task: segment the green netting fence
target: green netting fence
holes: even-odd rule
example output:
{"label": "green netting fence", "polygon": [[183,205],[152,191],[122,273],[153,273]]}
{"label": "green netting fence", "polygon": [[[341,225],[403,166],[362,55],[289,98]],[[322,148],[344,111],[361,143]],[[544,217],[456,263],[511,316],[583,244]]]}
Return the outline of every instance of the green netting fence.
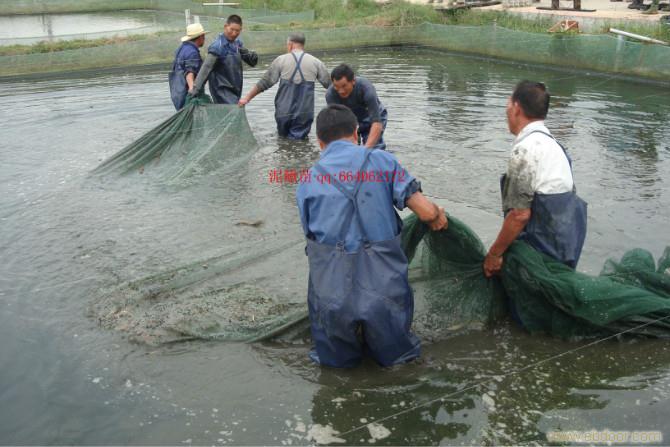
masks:
{"label": "green netting fence", "polygon": [[428,24],[420,25],[413,39],[417,44],[454,51],[536,64],[542,64],[574,69],[589,70],[668,81],[670,77],[670,47],[623,40],[609,35],[584,35],[540,34],[511,30],[497,26],[451,26]]}
{"label": "green netting fence", "polygon": [[[140,40],[102,46],[46,53],[0,56],[0,76],[4,76],[41,73],[45,71],[59,72],[110,67],[121,67],[163,63],[168,64],[172,62],[175,50],[179,45],[182,31],[169,35],[162,35],[149,40]],[[397,30],[393,28],[354,27],[306,31],[309,50],[322,50],[358,47],[361,41],[373,46],[383,46],[402,43]],[[257,51],[262,55],[278,54],[284,51],[287,31],[249,31],[242,34],[246,46]],[[269,57],[265,62],[269,64]]]}
{"label": "green netting fence", "polygon": [[[13,37],[0,39],[0,46],[15,45],[31,45],[40,41],[87,40],[130,37],[140,34],[151,34],[152,40],[142,39],[147,49],[157,51],[159,57],[146,57],[147,52],[134,50],[133,46],[125,47],[130,42],[118,42],[113,45],[97,46],[100,51],[111,51],[109,57],[93,56],[87,52],[58,52],[61,58],[50,56],[47,61],[62,61],[62,64],[57,63],[55,69],[45,67],[45,70],[40,70],[27,59],[28,66],[34,71],[60,71],[162,62],[169,60],[169,55],[162,51],[165,41],[158,36],[174,31],[168,39],[173,47],[183,33],[186,22],[185,10],[190,11],[191,21],[196,16],[206,29],[210,30],[213,36],[222,31],[228,14],[239,14],[243,19],[246,27],[262,26],[295,23],[307,23],[314,20],[314,11],[286,12],[273,10],[265,8],[261,9],[237,8],[228,6],[204,6],[202,2],[195,2],[188,0],[123,0],[108,2],[93,0],[72,1],[68,0],[22,0],[14,2],[0,0],[0,15],[87,13],[97,13],[104,14],[110,18],[116,16],[125,20],[124,12],[134,17],[141,14],[144,25],[126,29],[110,30],[83,33],[42,36]],[[115,57],[119,52],[110,47],[123,51],[130,51],[137,59],[133,62]],[[0,75],[26,73],[18,68],[7,73],[0,70]],[[14,64],[22,64],[22,59],[10,60]]]}
{"label": "green netting fence", "polygon": [[[663,81],[670,79],[670,47],[632,42],[605,35],[551,35],[514,31],[495,26],[462,26],[423,24],[418,26],[396,27],[358,26],[354,27],[305,30],[310,51],[328,50],[369,46],[416,45],[443,50],[559,67],[566,69],[591,70]],[[0,57],[0,76],[21,75],[49,71],[58,72],[87,69],[163,63],[169,64],[178,45],[181,31],[172,35],[164,35],[146,40],[126,42],[98,47],[37,54],[28,54]],[[264,55],[278,54],[285,51],[285,41],[288,31],[244,31],[243,36],[246,45]],[[268,58],[260,64],[271,62]],[[258,20],[267,20],[267,15]]]}

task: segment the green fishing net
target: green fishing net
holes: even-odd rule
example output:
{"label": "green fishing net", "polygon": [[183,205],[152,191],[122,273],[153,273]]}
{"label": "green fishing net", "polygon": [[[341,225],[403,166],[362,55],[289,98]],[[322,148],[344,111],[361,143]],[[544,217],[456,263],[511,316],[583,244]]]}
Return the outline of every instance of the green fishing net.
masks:
{"label": "green fishing net", "polygon": [[561,263],[537,251],[524,242],[517,241],[506,251],[501,278],[486,280],[482,272],[485,249],[475,234],[460,220],[450,216],[448,231],[431,232],[412,215],[407,220],[403,235],[407,256],[413,258],[418,247],[423,247],[421,258],[409,266],[422,269],[422,279],[444,287],[441,295],[431,302],[439,318],[447,318],[446,313],[462,323],[478,321],[491,324],[505,312],[504,301],[508,302],[507,311],[532,333],[541,332],[564,338],[602,336],[626,331],[631,334],[670,338],[670,246],[656,264],[650,252],[640,249],[633,249],[626,253],[619,262],[612,259],[608,260],[599,276],[591,276],[575,271]]}
{"label": "green fishing net", "polygon": [[453,331],[471,328],[480,328],[493,323],[505,314],[505,304],[504,293],[498,280],[484,278],[482,267],[486,250],[480,239],[470,228],[457,218],[450,216],[447,230],[436,232],[431,231],[412,214],[404,220],[404,226],[402,236],[403,248],[410,261],[410,280],[416,296],[416,311],[414,321],[415,330],[425,338],[435,339],[447,336]]}
{"label": "green fishing net", "polygon": [[[648,251],[637,249],[628,252],[620,262],[608,260],[600,276],[582,274],[538,252],[524,242],[515,242],[507,252],[501,278],[486,279],[481,271],[485,250],[480,240],[463,222],[451,216],[448,231],[432,232],[412,215],[405,220],[403,244],[410,261],[410,281],[415,293],[414,330],[426,343],[447,338],[456,332],[491,327],[512,311],[530,333],[545,333],[567,339],[608,335],[625,331],[632,335],[670,338],[670,312],[670,247],[656,266]],[[308,333],[306,298],[306,268],[299,269],[283,260],[304,258],[304,241],[296,240],[280,245],[247,246],[241,242],[239,250],[214,258],[200,261],[121,285],[102,295],[91,307],[91,313],[103,326],[128,333],[131,339],[150,344],[156,344],[193,339],[211,339],[248,342],[275,339],[287,341],[306,340]]]}
{"label": "green fishing net", "polygon": [[[599,277],[578,273],[518,240],[506,252],[501,277],[484,278],[482,267],[486,249],[476,234],[458,218],[450,216],[448,230],[433,232],[412,214],[404,221],[402,236],[403,247],[410,263],[410,280],[415,296],[414,331],[425,341],[445,339],[457,331],[489,327],[507,315],[513,315],[529,332],[543,332],[564,338],[605,335],[626,331],[632,334],[660,337],[670,337],[670,309],[670,247],[656,264],[650,252],[639,249],[630,250],[620,261],[608,260]],[[248,342],[276,338],[291,340],[307,337],[307,263],[302,239],[288,241],[277,235],[255,242],[244,240],[241,234],[217,257],[194,262],[106,290],[91,306],[91,313],[103,326],[127,332],[132,339],[154,344],[197,338]],[[193,100],[184,108],[96,168],[93,175],[107,177],[149,176],[159,179],[161,183],[195,181],[210,173],[223,180],[228,169],[236,170],[252,156],[258,146],[249,127],[244,110],[235,105],[214,105],[202,96]],[[257,223],[243,221],[236,223],[253,226]]]}
{"label": "green fishing net", "polygon": [[93,175],[104,176],[130,174],[140,174],[160,179],[164,183],[182,183],[197,175],[222,169],[233,171],[251,155],[257,144],[249,126],[244,109],[234,105],[222,105],[208,104],[209,98],[204,96],[192,100],[181,110],[105,161],[93,171]]}
{"label": "green fishing net", "polygon": [[299,259],[304,256],[304,244],[301,239],[279,243],[248,243],[241,241],[236,248],[226,250],[219,256],[193,262],[116,286],[104,291],[93,301],[88,310],[89,316],[97,320],[101,326],[121,332],[133,341],[151,345],[157,345],[196,339],[248,342],[259,341],[274,338],[289,341],[307,337],[306,283],[301,272],[297,272],[294,265],[285,261],[287,257]]}
{"label": "green fishing net", "polygon": [[525,328],[532,332],[542,331],[564,338],[604,335],[627,331],[631,334],[664,337],[670,337],[670,318],[659,321],[654,320],[670,316],[670,276],[660,268],[667,265],[667,249],[658,270],[650,253],[637,248],[626,253],[620,262],[608,260],[600,276],[591,276],[575,271],[534,249],[524,242],[515,242],[506,253],[502,275],[503,286]]}

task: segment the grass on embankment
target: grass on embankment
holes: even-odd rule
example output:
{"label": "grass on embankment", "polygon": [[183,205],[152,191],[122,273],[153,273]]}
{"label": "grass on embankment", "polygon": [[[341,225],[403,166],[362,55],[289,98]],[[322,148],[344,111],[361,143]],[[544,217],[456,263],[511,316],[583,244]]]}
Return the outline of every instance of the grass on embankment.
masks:
{"label": "grass on embankment", "polygon": [[45,53],[86,48],[137,41],[148,40],[163,35],[176,34],[178,33],[166,31],[156,33],[131,35],[127,36],[117,36],[104,38],[94,39],[58,40],[60,41],[44,41],[29,45],[20,45],[0,46],[0,56],[5,56],[25,54],[30,54]]}
{"label": "grass on embankment", "polygon": [[[414,25],[426,22],[449,25],[467,25],[471,26],[496,24],[509,29],[527,32],[544,33],[554,24],[555,20],[551,18],[528,19],[505,11],[494,11],[461,9],[447,12],[436,11],[431,6],[411,4],[396,0],[384,5],[380,5],[371,0],[348,0],[346,7],[341,0],[241,0],[241,8],[259,8],[266,7],[271,9],[291,12],[313,9],[315,13],[315,22],[268,25],[255,24],[246,26],[246,30],[273,30],[297,28],[308,29],[363,25],[384,26],[399,26]],[[43,42],[32,45],[19,45],[0,47],[0,56],[5,55],[41,53],[92,47],[124,42],[150,39],[158,34],[141,35],[87,40]],[[612,25],[616,27],[631,32],[670,42],[670,26],[662,25],[659,21],[657,25]],[[602,26],[601,33],[607,33],[609,26]],[[159,34],[175,34],[168,32],[164,32]]]}
{"label": "grass on embankment", "polygon": [[[447,11],[437,11],[430,6],[413,4],[396,0],[384,5],[380,5],[371,0],[348,0],[346,8],[341,0],[242,0],[243,7],[258,8],[265,6],[272,9],[287,11],[298,11],[312,8],[315,12],[315,21],[310,23],[274,26],[270,26],[271,29],[284,29],[288,27],[321,28],[357,25],[372,25],[383,26],[414,25],[426,22],[450,25],[465,25],[474,26],[489,25],[495,22],[500,26],[513,30],[538,33],[546,33],[548,29],[556,23],[556,18],[540,17],[530,19],[505,11],[496,11],[476,9],[462,9]],[[630,32],[670,42],[670,26],[661,24],[660,21],[653,24],[621,24],[614,21],[609,25],[603,25],[598,33],[607,34],[610,26]],[[256,29],[268,29],[260,27]]]}

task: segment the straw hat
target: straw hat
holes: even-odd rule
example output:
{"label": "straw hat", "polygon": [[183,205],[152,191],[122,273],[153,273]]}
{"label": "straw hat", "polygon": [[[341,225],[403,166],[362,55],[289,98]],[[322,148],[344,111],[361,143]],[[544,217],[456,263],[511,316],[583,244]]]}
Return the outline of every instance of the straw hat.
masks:
{"label": "straw hat", "polygon": [[192,40],[198,37],[207,33],[203,27],[200,23],[195,23],[187,26],[186,32],[186,36],[183,36],[181,39],[182,42]]}

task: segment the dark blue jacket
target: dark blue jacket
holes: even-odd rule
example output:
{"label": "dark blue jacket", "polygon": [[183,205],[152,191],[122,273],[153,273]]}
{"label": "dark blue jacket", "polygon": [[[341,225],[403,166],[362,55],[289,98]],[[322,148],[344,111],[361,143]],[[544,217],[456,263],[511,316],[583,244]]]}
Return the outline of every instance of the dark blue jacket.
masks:
{"label": "dark blue jacket", "polygon": [[175,54],[172,70],[169,75],[169,82],[171,98],[176,109],[180,110],[184,105],[188,91],[188,86],[186,82],[186,74],[193,73],[196,77],[202,65],[202,60],[199,49],[193,41],[185,41],[178,49]]}
{"label": "dark blue jacket", "polygon": [[215,103],[220,104],[236,104],[241,97],[243,85],[243,76],[242,61],[253,67],[258,63],[258,55],[253,51],[249,50],[244,47],[242,40],[238,38],[234,41],[228,41],[223,32],[217,38],[208,48],[208,53],[217,57],[217,61],[208,77],[210,93]]}
{"label": "dark blue jacket", "polygon": [[385,127],[386,121],[387,111],[379,99],[373,85],[366,78],[359,76],[355,76],[355,84],[352,93],[346,98],[341,98],[332,85],[328,89],[326,95],[326,100],[327,104],[341,104],[347,106],[356,116],[361,130],[369,129],[374,122],[381,122]]}

